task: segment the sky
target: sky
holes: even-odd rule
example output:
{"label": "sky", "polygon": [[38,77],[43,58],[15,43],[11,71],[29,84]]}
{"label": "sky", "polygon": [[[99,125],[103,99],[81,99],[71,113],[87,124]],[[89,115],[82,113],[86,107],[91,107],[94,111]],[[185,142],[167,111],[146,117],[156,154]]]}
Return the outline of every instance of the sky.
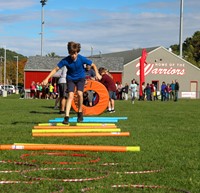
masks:
{"label": "sky", "polygon": [[[87,56],[93,54],[117,52],[140,48],[145,48],[159,46],[163,46],[167,48],[171,45],[179,43],[180,13],[180,4],[181,0],[78,0],[74,1],[62,0],[47,0],[46,4],[43,8],[44,17],[43,34],[43,55],[54,52],[56,55],[63,56],[68,55],[66,47],[68,41],[74,41],[81,44],[81,54]],[[0,46],[16,52],[25,56],[30,56],[41,55],[42,5],[39,0],[0,0]],[[187,37],[191,37],[195,32],[200,30],[200,0],[184,0],[183,31],[183,42]]]}

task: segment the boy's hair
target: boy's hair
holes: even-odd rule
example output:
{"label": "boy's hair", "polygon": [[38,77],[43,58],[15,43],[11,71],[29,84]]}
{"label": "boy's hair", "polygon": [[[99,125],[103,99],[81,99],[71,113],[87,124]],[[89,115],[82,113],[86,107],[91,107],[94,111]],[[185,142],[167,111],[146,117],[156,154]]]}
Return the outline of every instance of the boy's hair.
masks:
{"label": "boy's hair", "polygon": [[98,70],[100,75],[101,74],[107,71],[106,70],[104,67],[100,67]]}
{"label": "boy's hair", "polygon": [[81,47],[80,43],[70,42],[69,41],[67,45],[68,51],[69,54],[73,54],[77,52],[78,54],[80,52],[81,48]]}

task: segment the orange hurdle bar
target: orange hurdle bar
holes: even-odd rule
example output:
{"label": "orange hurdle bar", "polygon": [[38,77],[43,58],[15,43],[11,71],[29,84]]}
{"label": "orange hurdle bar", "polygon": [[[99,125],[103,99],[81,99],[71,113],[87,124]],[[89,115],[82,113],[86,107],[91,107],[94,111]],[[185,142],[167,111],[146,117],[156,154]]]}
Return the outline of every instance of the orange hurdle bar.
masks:
{"label": "orange hurdle bar", "polygon": [[105,129],[109,128],[107,129],[117,128],[117,126],[115,125],[111,125],[113,126],[34,126],[34,129],[98,129],[100,128]]}
{"label": "orange hurdle bar", "polygon": [[0,150],[56,150],[75,151],[92,151],[111,152],[123,152],[132,151],[130,152],[140,151],[140,147],[138,146],[104,146],[98,145],[100,146],[94,145],[67,145],[49,144],[28,144],[14,145],[10,144],[8,145],[0,145]]}
{"label": "orange hurdle bar", "polygon": [[35,137],[83,137],[87,136],[90,137],[103,136],[107,137],[105,136],[111,136],[115,137],[122,136],[130,136],[130,133],[128,132],[113,132],[109,133],[33,133],[32,136]]}

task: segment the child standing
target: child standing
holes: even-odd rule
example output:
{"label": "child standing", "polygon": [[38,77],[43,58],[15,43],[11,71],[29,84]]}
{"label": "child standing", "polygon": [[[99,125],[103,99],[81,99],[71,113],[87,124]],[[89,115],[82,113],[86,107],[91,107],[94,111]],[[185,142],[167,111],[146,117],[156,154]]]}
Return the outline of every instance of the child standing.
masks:
{"label": "child standing", "polygon": [[134,78],[131,82],[130,86],[129,87],[129,88],[131,92],[131,99],[133,105],[134,103],[134,102],[137,96],[137,88],[138,84],[137,86],[136,82]]}
{"label": "child standing", "polygon": [[102,84],[107,88],[109,95],[108,111],[109,112],[111,113],[115,112],[115,106],[116,92],[116,88],[114,80],[107,74],[107,70],[105,68],[101,67],[100,69],[99,67],[99,73],[101,76],[99,79]]}

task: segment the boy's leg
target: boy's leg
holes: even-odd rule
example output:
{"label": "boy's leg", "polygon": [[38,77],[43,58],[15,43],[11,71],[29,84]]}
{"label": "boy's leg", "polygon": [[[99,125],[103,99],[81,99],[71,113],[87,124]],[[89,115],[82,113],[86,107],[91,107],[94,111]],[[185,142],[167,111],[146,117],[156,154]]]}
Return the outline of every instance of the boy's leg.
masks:
{"label": "boy's leg", "polygon": [[82,122],[83,120],[83,114],[82,110],[83,100],[83,94],[85,83],[85,79],[82,79],[78,80],[78,81],[76,85],[77,86],[78,100],[78,111],[77,118],[77,122]]}
{"label": "boy's leg", "polygon": [[77,122],[82,122],[83,120],[82,106],[83,102],[83,92],[82,91],[78,91],[78,111],[77,118]]}
{"label": "boy's leg", "polygon": [[64,96],[61,100],[60,105],[61,103],[60,107],[61,105],[60,110],[60,111],[64,111],[66,107],[66,98]]}
{"label": "boy's leg", "polygon": [[83,96],[83,92],[81,91],[79,91],[77,92],[78,96],[78,112],[82,112]]}
{"label": "boy's leg", "polygon": [[65,117],[63,123],[64,124],[68,124],[69,120],[69,114],[71,107],[72,101],[74,97],[74,93],[75,83],[73,81],[69,81],[67,82],[68,94],[68,98],[66,104],[66,108]]}
{"label": "boy's leg", "polygon": [[68,124],[69,122],[69,114],[71,107],[72,101],[74,96],[74,92],[69,92],[69,96],[67,100],[66,106],[66,110],[65,117],[63,123],[64,124]]}
{"label": "boy's leg", "polygon": [[72,101],[74,97],[74,92],[69,92],[69,94],[66,105],[66,114],[64,115],[69,116],[69,114],[71,107]]}
{"label": "boy's leg", "polygon": [[114,112],[115,112],[115,100],[113,99],[111,99],[111,111]]}

